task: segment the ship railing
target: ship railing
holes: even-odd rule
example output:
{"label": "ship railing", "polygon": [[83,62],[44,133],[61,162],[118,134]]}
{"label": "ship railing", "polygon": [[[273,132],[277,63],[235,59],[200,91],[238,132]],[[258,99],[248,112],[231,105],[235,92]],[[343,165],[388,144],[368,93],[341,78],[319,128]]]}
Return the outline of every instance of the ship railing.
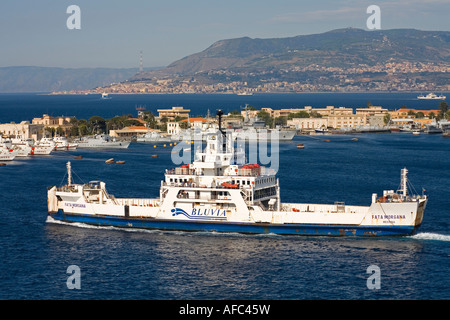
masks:
{"label": "ship railing", "polygon": [[336,202],[338,203],[326,205],[320,204],[309,204],[287,203],[283,203],[281,207],[281,211],[289,212],[316,213],[356,213],[354,214],[363,213],[367,213],[367,207],[353,206],[349,206],[340,202]]}
{"label": "ship railing", "polygon": [[197,200],[231,200],[231,198],[229,195],[228,197],[224,196],[215,195],[211,194],[206,196],[197,194],[191,195],[193,194],[185,193],[179,193],[177,196],[178,199]]}
{"label": "ship railing", "polygon": [[116,198],[115,201],[120,205],[136,206],[145,207],[159,207],[159,200],[157,199],[150,199],[130,198]]}
{"label": "ship railing", "polygon": [[392,203],[413,202],[417,202],[423,199],[425,199],[428,197],[425,195],[410,195],[406,196],[406,197],[400,194],[396,193],[392,194],[390,194],[383,196],[379,197],[377,200],[378,203]]}
{"label": "ship railing", "polygon": [[78,192],[78,188],[74,185],[69,185],[71,186],[65,185],[64,186],[58,187],[56,189],[57,191],[62,192]]}

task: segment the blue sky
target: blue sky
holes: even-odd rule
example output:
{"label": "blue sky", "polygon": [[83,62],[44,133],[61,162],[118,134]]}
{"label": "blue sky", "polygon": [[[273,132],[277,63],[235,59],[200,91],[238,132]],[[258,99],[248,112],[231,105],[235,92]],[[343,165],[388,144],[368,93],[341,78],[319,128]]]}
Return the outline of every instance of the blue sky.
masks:
{"label": "blue sky", "polygon": [[[144,67],[163,66],[186,56],[203,50],[218,40],[248,36],[254,38],[284,37],[324,32],[334,29],[348,27],[366,29],[367,7],[374,4],[381,8],[381,29],[410,28],[429,30],[450,31],[449,15],[450,9],[450,0],[385,0],[381,1],[331,0],[302,1],[296,0],[279,0],[275,1],[259,0],[171,0],[157,1],[129,0],[125,1],[109,0],[0,0],[0,66],[28,65],[66,67],[138,67],[140,50],[144,51]],[[77,4],[81,10],[81,30],[68,30],[65,22],[69,16],[66,12],[67,6]]]}

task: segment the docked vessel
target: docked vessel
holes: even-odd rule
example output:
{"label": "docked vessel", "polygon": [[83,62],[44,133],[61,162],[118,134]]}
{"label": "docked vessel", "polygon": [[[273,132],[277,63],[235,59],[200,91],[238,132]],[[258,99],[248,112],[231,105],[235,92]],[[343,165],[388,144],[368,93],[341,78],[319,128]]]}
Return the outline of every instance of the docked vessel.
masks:
{"label": "docked vessel", "polygon": [[430,124],[428,125],[426,125],[425,133],[430,134],[442,134],[443,132],[443,131],[438,125]]}
{"label": "docked vessel", "polygon": [[54,143],[51,138],[43,138],[39,141],[35,143],[34,139],[29,138],[27,139],[16,139],[13,141],[13,145],[17,145],[18,146],[22,149],[28,151],[28,155],[49,155],[54,149],[55,144]]}
{"label": "docked vessel", "polygon": [[422,94],[417,97],[417,99],[426,100],[445,100],[446,98],[446,96],[442,95],[443,94],[439,95],[439,96],[433,93],[430,93],[424,96],[423,94]]}
{"label": "docked vessel", "polygon": [[79,148],[128,148],[130,142],[124,141],[117,141],[117,140],[113,138],[113,139],[108,135],[97,135],[93,137],[84,137],[76,141],[78,149]]}
{"label": "docked vessel", "polygon": [[289,141],[293,140],[294,136],[296,135],[296,131],[292,130],[267,129],[264,128],[245,128],[241,129],[235,129],[232,135],[233,139],[236,140],[240,139],[241,140],[256,141],[254,140],[271,141],[273,137],[279,141]]}
{"label": "docked vessel", "polygon": [[14,158],[19,157],[27,157],[30,153],[31,149],[32,148],[27,145],[23,143],[17,143],[18,141],[22,142],[22,140],[20,139],[10,139],[8,138],[6,139],[0,136],[0,147],[2,155],[1,157],[0,155],[0,160],[14,160]]}
{"label": "docked vessel", "polygon": [[170,142],[172,141],[171,138],[162,136],[160,133],[156,132],[148,132],[136,138],[137,143],[138,142]]}
{"label": "docked vessel", "polygon": [[0,161],[10,161],[14,160],[18,153],[18,151],[10,148],[4,145],[0,144]]}
{"label": "docked vessel", "polygon": [[61,151],[65,151],[76,150],[78,146],[78,144],[69,142],[67,138],[65,137],[57,136],[59,137],[54,137],[53,142],[54,140],[55,145],[54,150]]}
{"label": "docked vessel", "polygon": [[118,198],[108,193],[104,182],[94,181],[84,184],[72,184],[71,163],[67,163],[68,183],[60,188],[55,186],[48,188],[48,212],[51,219],[69,222],[78,222],[102,226],[109,226],[169,230],[233,232],[254,234],[265,233],[292,235],[362,236],[396,236],[413,234],[422,222],[427,201],[427,195],[414,195],[409,192],[406,168],[401,170],[401,186],[398,191],[385,190],[380,198],[374,192],[369,206],[356,206],[337,201],[333,204],[281,203],[279,181],[271,170],[256,164],[237,164],[234,159],[242,159],[245,153],[242,149],[235,149],[233,142],[220,127],[220,113],[219,116],[219,131],[208,135],[205,149],[197,151],[195,161],[167,171],[161,183],[158,198]]}

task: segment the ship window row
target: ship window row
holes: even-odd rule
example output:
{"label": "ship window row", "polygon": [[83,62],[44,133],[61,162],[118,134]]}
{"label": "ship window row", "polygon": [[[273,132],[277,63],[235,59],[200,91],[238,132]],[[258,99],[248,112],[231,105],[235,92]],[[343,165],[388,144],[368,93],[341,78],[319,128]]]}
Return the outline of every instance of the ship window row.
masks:
{"label": "ship window row", "polygon": [[231,183],[232,184],[246,185],[250,185],[251,184],[250,180],[232,180]]}
{"label": "ship window row", "polygon": [[267,197],[274,196],[276,195],[276,189],[275,187],[272,187],[263,189],[259,190],[256,190],[254,194],[254,200],[255,200]]}
{"label": "ship window row", "polygon": [[177,195],[177,198],[182,199],[193,199],[214,200],[231,200],[231,196],[229,192],[227,191],[216,191],[209,193],[203,193],[199,191],[180,190]]}
{"label": "ship window row", "polygon": [[258,183],[262,184],[265,183],[274,183],[275,181],[275,177],[266,177],[268,178],[263,178],[258,180]]}
{"label": "ship window row", "polygon": [[181,179],[174,178],[176,179],[170,178],[170,182],[174,182],[176,183],[181,182],[179,183],[186,182],[184,183],[190,182],[189,180],[191,179],[183,178],[185,179],[179,178]]}

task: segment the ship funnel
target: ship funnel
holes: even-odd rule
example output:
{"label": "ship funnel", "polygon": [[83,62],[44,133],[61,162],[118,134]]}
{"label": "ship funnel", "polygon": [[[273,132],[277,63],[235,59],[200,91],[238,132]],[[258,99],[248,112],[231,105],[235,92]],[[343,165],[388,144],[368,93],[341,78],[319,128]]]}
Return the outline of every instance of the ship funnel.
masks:
{"label": "ship funnel", "polygon": [[219,130],[224,136],[225,134],[222,130],[222,125],[221,125],[223,113],[221,109],[219,109],[217,110],[218,122]]}

